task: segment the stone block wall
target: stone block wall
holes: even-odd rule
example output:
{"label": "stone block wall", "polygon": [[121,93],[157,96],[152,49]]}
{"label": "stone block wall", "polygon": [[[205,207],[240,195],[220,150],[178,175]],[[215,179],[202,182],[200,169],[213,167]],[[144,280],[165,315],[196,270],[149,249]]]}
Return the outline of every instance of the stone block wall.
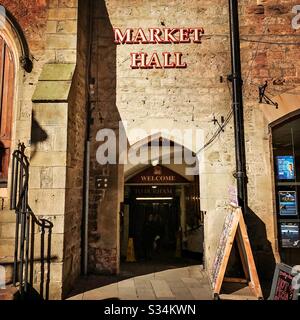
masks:
{"label": "stone block wall", "polygon": [[[231,108],[231,85],[226,79],[231,72],[228,9],[228,1],[153,1],[149,2],[137,1],[98,1],[94,16],[95,20],[94,55],[98,57],[93,66],[97,90],[97,115],[100,119],[95,122],[92,133],[94,140],[98,129],[109,126],[111,118],[126,120],[129,129],[153,126],[170,128],[181,127],[202,129],[207,141],[217,129],[211,121],[214,117],[226,116]],[[249,181],[249,231],[259,271],[261,276],[271,275],[274,262],[279,259],[277,249],[276,220],[275,221],[271,142],[269,125],[258,102],[258,86],[268,80],[270,84],[268,91],[272,97],[294,88],[299,82],[298,73],[299,63],[297,46],[258,43],[252,40],[264,40],[271,42],[296,41],[299,31],[292,30],[291,21],[293,17],[292,8],[298,1],[286,1],[280,4],[276,1],[266,0],[259,6],[256,1],[240,1],[240,16],[242,63],[244,86],[246,145]],[[201,196],[201,209],[207,211],[205,226],[205,250],[206,266],[209,270],[212,265],[229,200],[229,187],[236,184],[233,174],[235,170],[234,137],[233,123],[231,119],[225,130],[211,146],[205,150],[200,174]],[[112,28],[119,28],[123,31],[130,28],[146,30],[151,27],[188,27],[204,27],[205,36],[201,45],[190,44],[156,45],[121,45],[113,47]],[[130,65],[130,53],[142,51],[149,53],[167,51],[180,51],[188,65],[186,69],[131,70]],[[104,219],[113,212],[105,204],[102,211],[96,206],[100,198],[98,193],[91,205],[92,237],[95,246],[108,236]],[[94,172],[101,172],[101,168],[93,162]],[[90,252],[91,259],[98,259],[93,248]],[[94,156],[99,145],[95,142],[93,152]],[[112,229],[116,231],[115,223]]]}
{"label": "stone block wall", "polygon": [[[40,175],[40,185],[36,189],[32,188],[30,195],[34,212],[54,220],[54,226],[58,223],[60,227],[53,235],[53,240],[58,246],[58,255],[53,257],[55,263],[61,267],[60,272],[61,278],[54,274],[50,283],[52,298],[60,298],[65,296],[70,290],[81,271],[81,225],[83,205],[83,171],[86,131],[86,126],[87,75],[86,56],[88,51],[86,47],[86,36],[88,15],[85,11],[86,3],[81,2],[80,6],[81,16],[77,20],[78,8],[77,1],[50,1],[49,5],[46,36],[45,48],[55,58],[49,60],[43,67],[33,98],[34,103],[33,108],[37,129],[42,134],[41,138],[33,132],[33,135],[37,141],[36,149],[32,150],[31,163],[31,170],[37,171],[32,177]],[[40,202],[40,207],[36,204]]]}
{"label": "stone block wall", "polygon": [[85,143],[87,136],[86,126],[87,122],[88,81],[88,75],[89,63],[88,59],[89,53],[88,49],[89,29],[89,23],[88,14],[89,8],[88,1],[80,1],[78,5],[78,12],[80,13],[78,17],[77,46],[77,62],[69,97],[68,119],[67,140],[67,148],[68,152],[67,163],[66,192],[66,202],[64,232],[64,257],[63,280],[63,296],[69,293],[81,273],[81,266],[82,258],[81,249],[83,241],[82,236],[82,229],[84,189],[85,182],[84,179],[84,165],[86,148]]}
{"label": "stone block wall", "polygon": [[[96,85],[96,107],[94,123],[92,130],[93,145],[92,150],[92,171],[101,175],[102,169],[95,160],[96,151],[100,144],[95,141],[97,131],[102,128],[116,128],[118,120],[127,121],[128,129],[141,128],[172,129],[176,128],[191,129],[203,129],[204,137],[209,138],[217,129],[211,121],[214,115],[219,118],[228,114],[230,110],[230,91],[226,82],[220,83],[220,76],[226,77],[230,72],[230,62],[228,34],[228,16],[223,8],[228,4],[224,0],[216,6],[214,1],[140,1],[136,1],[95,1],[96,9],[94,10],[95,30],[93,49],[94,60],[92,69]],[[206,236],[206,250],[208,257],[208,264],[211,264],[225,213],[224,209],[228,201],[228,185],[234,184],[232,173],[234,169],[234,152],[232,122],[227,129],[205,153],[200,179],[202,208],[207,211]],[[123,189],[122,185],[116,183],[107,189],[99,206],[100,194],[95,191],[95,198],[91,200],[90,215],[90,237],[91,241],[90,260],[94,271],[116,271],[115,263],[118,258],[118,204],[123,198],[116,198],[116,187]],[[141,28],[146,31],[151,27],[203,27],[208,35],[216,33],[224,35],[217,40],[206,40],[201,44],[115,45],[112,29],[119,28],[124,31],[128,28]],[[166,51],[183,53],[183,59],[188,65],[186,69],[131,70],[130,65],[130,53],[142,51],[149,53]],[[112,251],[100,250],[108,245],[117,248]],[[128,141],[132,144],[138,141]],[[94,185],[94,179],[90,183]]]}
{"label": "stone block wall", "polygon": [[[116,57],[116,47],[112,41],[113,37],[113,31],[111,22],[104,1],[92,1],[93,30],[91,78],[94,83],[94,93],[91,98],[93,111],[92,115],[93,123],[91,126],[91,137],[90,192],[89,229],[89,271],[99,273],[115,274],[119,272],[119,253],[120,249],[119,240],[119,220],[120,204],[123,200],[122,195],[124,191],[124,170],[122,166],[114,165],[100,165],[96,160],[96,153],[100,143],[95,141],[98,130],[106,128],[112,129],[118,137],[119,122],[121,119],[116,103],[117,80],[116,75],[117,62]],[[96,178],[108,179],[108,187],[97,188],[96,184]]]}
{"label": "stone block wall", "polygon": [[[260,7],[252,1],[243,1],[240,8],[241,14],[240,20],[242,61],[244,84],[245,118],[246,144],[249,185],[249,198],[250,216],[248,220],[248,227],[252,246],[254,250],[257,266],[261,276],[272,277],[274,263],[279,261],[276,218],[273,161],[273,157],[271,148],[272,138],[267,115],[275,111],[275,107],[268,105],[259,105],[257,95],[259,86],[268,81],[267,95],[274,99],[279,95],[286,93],[299,86],[299,74],[300,66],[298,46],[290,44],[297,42],[300,31],[292,28],[292,20],[295,15],[292,11],[293,6],[300,4],[296,1],[286,1],[282,2],[267,0]],[[285,106],[279,105],[279,110]],[[262,42],[251,42],[257,40]]]}
{"label": "stone block wall", "polygon": [[[20,81],[17,86],[18,94],[15,101],[18,106],[15,128],[14,148],[19,141],[26,143],[27,152],[30,157],[30,186],[29,203],[33,211],[38,217],[47,219],[53,222],[51,274],[50,285],[50,299],[59,299],[67,293],[80,273],[81,265],[81,231],[84,145],[86,116],[85,117],[86,99],[86,57],[87,51],[85,38],[87,14],[85,10],[85,2],[81,1],[81,9],[83,14],[80,21],[82,31],[77,34],[78,20],[78,7],[77,0],[34,0],[30,1],[0,1],[5,8],[10,11],[21,27],[27,40],[33,63],[33,71],[27,75],[20,67],[18,71]],[[36,264],[35,281],[38,289],[40,279],[39,266]]]}
{"label": "stone block wall", "polygon": [[[128,129],[154,127],[171,129],[175,128],[202,129],[206,142],[218,128],[212,122],[213,117],[227,116],[231,108],[231,84],[225,79],[231,73],[228,12],[228,1],[165,0],[159,1],[146,1],[138,0],[118,1],[92,0],[93,37],[90,81],[94,86],[91,98],[93,110],[91,128],[91,152],[89,254],[89,270],[95,272],[117,273],[119,269],[119,213],[124,191],[124,171],[122,166],[101,166],[96,161],[96,153],[100,143],[96,141],[96,133],[102,128],[112,128],[117,134],[119,121],[127,121]],[[53,239],[55,246],[51,284],[51,298],[60,298],[66,293],[79,274],[80,266],[80,253],[84,149],[87,92],[88,52],[87,43],[89,35],[87,1],[79,1],[79,8],[76,0],[1,0],[0,4],[4,5],[18,21],[27,39],[33,60],[33,70],[29,75],[19,67],[17,75],[17,90],[14,120],[14,148],[20,140],[27,145],[31,160],[30,204],[35,214],[50,219],[54,224]],[[250,215],[248,223],[251,240],[260,275],[270,275],[271,264],[278,258],[275,219],[271,143],[269,124],[264,115],[264,109],[258,103],[258,86],[269,80],[268,94],[273,97],[299,86],[299,46],[274,44],[274,42],[296,42],[300,31],[291,28],[292,8],[298,1],[263,1],[263,6],[258,6],[256,1],[248,0],[240,2],[240,14],[242,63],[244,86],[246,145],[249,182],[249,199]],[[200,175],[201,209],[207,212],[205,220],[205,261],[207,269],[211,269],[229,200],[228,187],[236,184],[233,175],[235,164],[233,123],[231,119],[225,130],[203,154]],[[113,29],[164,27],[188,27],[204,27],[205,33],[202,44],[114,45]],[[130,53],[138,51],[155,52],[180,51],[188,65],[186,69],[131,70],[130,65]],[[108,188],[96,188],[96,177],[107,177]]]}
{"label": "stone block wall", "polygon": [[[81,102],[83,111],[85,103],[77,96],[79,102],[74,102],[77,92],[70,89],[80,85],[81,75],[76,69],[77,53],[77,1],[51,1],[48,3],[47,22],[45,36],[45,51],[49,58],[42,67],[33,96],[33,124],[32,137],[35,143],[31,146],[31,181],[36,181],[36,177],[40,177],[40,185],[30,185],[30,203],[35,214],[40,215],[52,221],[55,227],[52,240],[56,247],[52,255],[52,261],[56,266],[57,274],[51,273],[52,277],[50,283],[50,298],[61,298],[70,288],[74,280],[80,273],[80,232],[76,231],[81,227],[82,204],[76,201],[77,189],[82,187],[82,182],[74,191],[74,198],[70,198],[70,189],[74,184],[73,179],[82,174],[82,169],[79,162],[77,168],[71,163],[75,150],[70,149],[70,141],[74,140],[77,133],[72,131],[72,125],[75,120],[74,110]],[[74,239],[70,240],[70,232],[74,232]]]}

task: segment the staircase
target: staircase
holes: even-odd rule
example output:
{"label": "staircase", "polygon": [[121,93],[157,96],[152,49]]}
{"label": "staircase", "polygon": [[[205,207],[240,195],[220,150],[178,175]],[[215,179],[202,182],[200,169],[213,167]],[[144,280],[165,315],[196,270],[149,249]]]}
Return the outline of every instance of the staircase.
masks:
{"label": "staircase", "polygon": [[[28,203],[29,162],[25,152],[25,144],[19,144],[18,149],[13,152],[12,159],[12,175],[10,191],[10,203],[8,203],[8,197],[2,197],[2,211],[0,208],[0,286],[5,285],[5,289],[0,289],[0,300],[14,300],[17,296],[23,299],[28,299],[33,293],[42,299],[49,300],[51,256],[51,239],[53,224],[49,221],[45,219],[40,219],[35,216]],[[35,282],[34,275],[37,271],[41,274],[39,283]],[[36,269],[39,265],[39,270]]]}

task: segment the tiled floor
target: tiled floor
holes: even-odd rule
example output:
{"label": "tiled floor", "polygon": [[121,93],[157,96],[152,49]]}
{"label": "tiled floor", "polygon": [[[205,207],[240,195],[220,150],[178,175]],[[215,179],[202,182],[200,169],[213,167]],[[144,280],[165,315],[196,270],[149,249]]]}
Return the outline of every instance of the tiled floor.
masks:
{"label": "tiled floor", "polygon": [[206,274],[201,265],[194,265],[192,266],[184,267],[157,272],[135,277],[106,285],[90,290],[85,291],[82,287],[81,293],[73,295],[69,300],[98,300],[109,299],[132,300],[206,300],[212,300],[212,295],[208,279]]}

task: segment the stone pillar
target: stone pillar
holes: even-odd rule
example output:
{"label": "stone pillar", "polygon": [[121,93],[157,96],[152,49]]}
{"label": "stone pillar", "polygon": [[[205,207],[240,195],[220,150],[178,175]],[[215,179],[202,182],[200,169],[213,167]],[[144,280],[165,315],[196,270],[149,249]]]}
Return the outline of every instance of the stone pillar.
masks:
{"label": "stone pillar", "polygon": [[[30,177],[30,186],[29,203],[35,215],[45,218],[53,222],[54,226],[52,239],[50,293],[50,299],[60,299],[64,297],[76,279],[80,275],[82,200],[83,176],[84,143],[85,135],[86,78],[85,57],[82,53],[85,49],[85,41],[81,39],[77,47],[77,38],[79,38],[77,27],[77,0],[64,1],[60,0],[53,0],[49,3],[45,50],[49,58],[43,66],[32,98],[33,104],[33,112],[31,142]],[[77,60],[77,50],[81,58]],[[38,285],[39,274],[36,279]],[[85,28],[85,20],[82,27]]]}
{"label": "stone pillar", "polygon": [[[92,15],[93,13],[93,36],[91,72],[91,76],[94,80],[95,84],[95,93],[93,99],[93,123],[91,126],[91,134],[92,138],[91,149],[90,211],[89,214],[89,272],[100,273],[114,274],[119,272],[120,248],[120,204],[123,200],[124,186],[124,169],[122,165],[114,164],[107,164],[101,165],[97,162],[96,157],[97,150],[102,142],[95,142],[98,130],[109,128],[114,131],[118,141],[120,115],[116,105],[117,85],[116,86],[117,74],[116,46],[114,43],[114,35],[113,30],[107,10],[105,1],[95,1],[93,3]],[[98,187],[95,180],[99,177],[108,180],[107,187]]]}

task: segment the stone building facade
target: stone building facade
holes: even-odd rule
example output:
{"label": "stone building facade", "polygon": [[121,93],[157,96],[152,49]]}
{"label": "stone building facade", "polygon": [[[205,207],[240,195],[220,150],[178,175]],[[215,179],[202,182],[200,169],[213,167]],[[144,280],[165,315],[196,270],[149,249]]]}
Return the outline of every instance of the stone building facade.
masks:
{"label": "stone building facade", "polygon": [[[119,121],[126,123],[127,133],[135,129],[184,129],[202,130],[204,141],[208,141],[217,128],[212,119],[228,118],[231,108],[231,83],[226,79],[231,72],[228,1],[184,1],[152,1],[134,0],[122,1],[35,0],[9,1],[1,0],[0,4],[9,12],[20,27],[28,45],[33,67],[31,72],[26,72],[20,64],[22,45],[11,25],[6,22],[0,33],[12,50],[15,59],[16,75],[12,126],[13,130],[12,151],[20,141],[25,143],[30,160],[30,205],[37,217],[45,217],[54,223],[51,281],[51,298],[58,299],[66,295],[81,273],[86,248],[88,252],[88,272],[114,274],[120,272],[120,216],[126,181],[142,168],[125,165],[100,165],[95,158],[101,142],[96,139],[99,130],[109,128],[119,134]],[[249,196],[249,213],[247,221],[250,238],[260,277],[271,277],[275,261],[280,261],[277,230],[276,202],[272,148],[272,125],[299,111],[299,46],[293,45],[300,31],[292,27],[293,9],[298,1],[240,1],[240,24],[245,113],[246,150]],[[211,268],[230,199],[229,188],[237,183],[233,175],[235,169],[234,136],[233,122],[231,117],[225,129],[201,154],[202,159],[199,173],[201,210],[205,212],[204,223],[204,253],[206,270]],[[116,44],[114,30],[118,28],[124,32],[127,28],[147,30],[151,28],[186,28],[204,28],[202,43]],[[130,65],[131,53],[136,52],[158,53],[160,57],[166,52],[180,52],[187,68],[132,69]],[[279,103],[279,108],[259,103],[257,88],[269,81],[269,95]],[[0,257],[10,255],[8,248],[13,246],[13,237],[0,232]],[[128,137],[128,146],[134,146],[155,138],[149,133],[148,137]],[[7,212],[10,182],[1,191],[5,204],[3,210]],[[86,244],[84,236],[84,207],[88,207],[88,235]],[[89,177],[86,172],[87,144],[90,150]],[[108,180],[107,186],[100,188],[96,185],[99,178]],[[157,130],[156,137],[167,138],[162,130]],[[88,205],[84,201],[87,187],[88,191]],[[196,152],[196,146],[184,146]]]}

